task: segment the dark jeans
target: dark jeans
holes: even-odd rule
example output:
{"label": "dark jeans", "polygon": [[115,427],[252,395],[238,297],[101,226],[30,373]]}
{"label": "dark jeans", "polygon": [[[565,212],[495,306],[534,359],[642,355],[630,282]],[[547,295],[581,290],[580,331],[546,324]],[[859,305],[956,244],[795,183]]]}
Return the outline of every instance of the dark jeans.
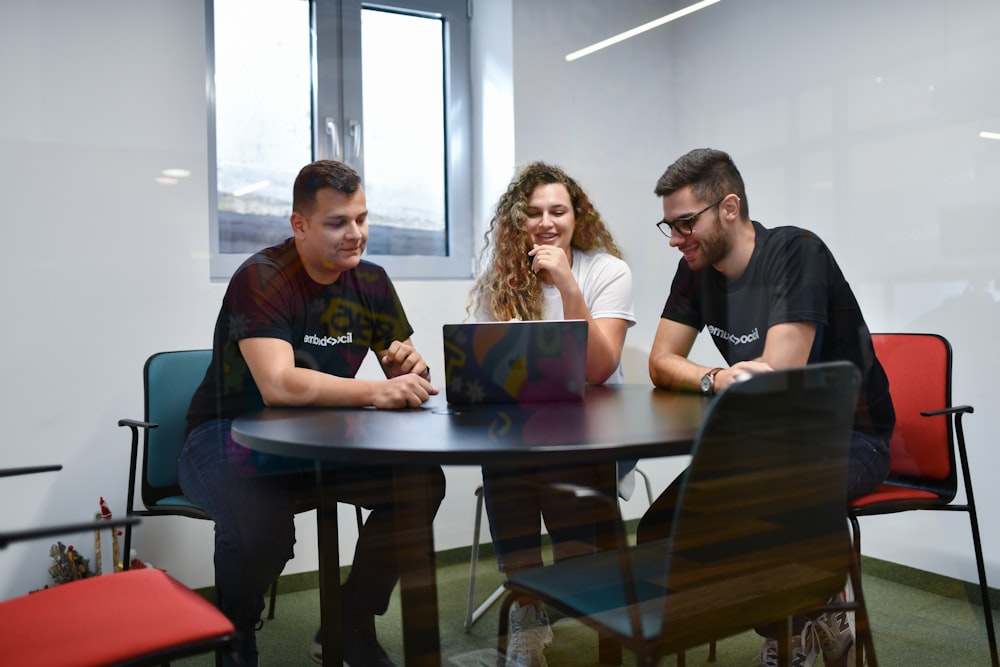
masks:
{"label": "dark jeans", "polygon": [[[233,441],[230,434],[231,420],[215,420],[198,426],[190,435],[181,454],[179,470],[180,484],[186,495],[213,518],[216,528],[215,560],[216,588],[221,608],[244,637],[243,661],[256,665],[254,630],[264,606],[264,594],[293,555],[295,511],[316,506],[316,480],[312,462],[271,456],[258,456]],[[392,502],[392,466],[348,466],[337,469],[335,494],[338,500],[372,510],[359,534],[349,578],[344,585],[342,600],[345,619],[356,619],[385,613],[399,575],[395,543],[395,506]],[[439,467],[418,470],[411,476],[414,483],[429,484],[427,512],[433,517],[444,495],[444,476]]]}
{"label": "dark jeans", "polygon": [[482,468],[484,500],[500,572],[512,572],[542,565],[541,538],[541,521],[543,517],[553,546],[554,557],[557,561],[594,552],[596,542],[596,528],[594,524],[594,500],[577,498],[572,494],[552,489],[552,483],[570,484],[595,488],[599,481],[598,467],[590,466],[513,466],[491,465]]}
{"label": "dark jeans", "polygon": [[[847,487],[848,501],[876,490],[888,475],[890,458],[888,440],[856,431],[852,431],[848,464]],[[653,503],[640,520],[637,530],[637,543],[669,538],[677,497],[687,472],[678,476]],[[802,630],[806,617],[793,617],[793,634]],[[770,636],[766,629],[760,628],[759,633]]]}

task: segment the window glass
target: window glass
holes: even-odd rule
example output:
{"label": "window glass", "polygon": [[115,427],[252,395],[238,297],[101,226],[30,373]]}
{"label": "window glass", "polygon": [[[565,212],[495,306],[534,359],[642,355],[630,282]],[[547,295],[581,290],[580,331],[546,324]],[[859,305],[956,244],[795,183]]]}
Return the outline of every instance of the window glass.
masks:
{"label": "window glass", "polygon": [[365,177],[370,213],[369,252],[380,255],[447,255],[445,199],[443,52],[441,19],[365,8],[362,12],[362,51]]}
{"label": "window glass", "polygon": [[219,252],[224,253],[250,253],[288,237],[293,181],[300,168],[312,160],[309,5],[304,0],[215,0],[215,132]]}
{"label": "window glass", "polygon": [[209,129],[212,279],[226,280],[249,254],[288,237],[293,181],[300,168],[314,159],[335,158],[355,168],[362,176],[370,212],[368,258],[384,266],[394,278],[468,278],[472,273],[471,159],[468,148],[471,142],[468,21],[466,0],[405,0],[369,5],[353,0],[206,0],[208,43]]}

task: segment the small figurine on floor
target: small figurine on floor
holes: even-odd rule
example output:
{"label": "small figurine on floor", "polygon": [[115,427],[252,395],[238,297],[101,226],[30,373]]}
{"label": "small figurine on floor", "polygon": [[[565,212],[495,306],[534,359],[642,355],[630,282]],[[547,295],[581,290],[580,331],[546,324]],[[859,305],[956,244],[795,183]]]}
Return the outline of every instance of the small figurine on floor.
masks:
{"label": "small figurine on floor", "polygon": [[54,562],[48,570],[53,582],[57,585],[93,576],[89,566],[89,561],[78,553],[72,545],[66,547],[62,542],[58,542],[50,548],[50,556]]}
{"label": "small figurine on floor", "polygon": [[[120,557],[118,536],[122,533],[117,529],[111,528],[112,546],[112,572],[122,571],[123,567]],[[97,573],[101,575],[103,558],[102,557],[100,528],[95,531],[95,556],[97,563]],[[109,521],[112,519],[112,514],[104,498],[100,496],[99,501],[100,512],[95,515],[95,519]]]}

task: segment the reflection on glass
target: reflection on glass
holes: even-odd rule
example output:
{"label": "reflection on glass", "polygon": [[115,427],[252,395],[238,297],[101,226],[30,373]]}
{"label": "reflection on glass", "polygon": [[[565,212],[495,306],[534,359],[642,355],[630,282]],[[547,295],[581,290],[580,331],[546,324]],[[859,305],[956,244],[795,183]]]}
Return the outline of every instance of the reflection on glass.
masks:
{"label": "reflection on glass", "polygon": [[222,253],[252,252],[288,237],[293,181],[300,168],[311,161],[310,3],[299,0],[214,0],[215,87],[215,129],[216,133],[219,248]]}
{"label": "reflection on glass", "polygon": [[362,9],[362,43],[364,180],[370,212],[370,236],[368,252],[377,255],[447,255],[445,203],[445,146],[443,25],[440,19],[369,9]]}

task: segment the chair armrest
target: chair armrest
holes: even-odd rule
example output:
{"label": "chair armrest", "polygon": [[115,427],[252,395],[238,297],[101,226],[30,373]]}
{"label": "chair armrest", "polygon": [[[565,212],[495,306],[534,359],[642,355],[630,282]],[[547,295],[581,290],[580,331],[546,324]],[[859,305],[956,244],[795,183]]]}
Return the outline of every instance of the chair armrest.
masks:
{"label": "chair armrest", "polygon": [[119,427],[127,426],[133,429],[134,432],[138,428],[157,428],[159,424],[144,421],[129,419],[121,419],[117,422]]}
{"label": "chair armrest", "polygon": [[954,415],[959,415],[968,413],[970,414],[974,412],[974,408],[969,405],[960,405],[938,410],[926,411],[920,411],[922,416]]}
{"label": "chair armrest", "polygon": [[16,476],[30,474],[55,471],[61,470],[63,466],[60,464],[48,465],[0,469],[0,477]]}
{"label": "chair armrest", "polygon": [[971,481],[968,457],[964,436],[963,415],[974,413],[974,408],[969,405],[961,405],[939,410],[921,412],[921,416],[952,415],[960,464],[963,471],[963,476],[966,498],[966,507],[973,507],[975,503]]}
{"label": "chair armrest", "polygon": [[98,530],[109,527],[113,528],[137,525],[141,520],[137,517],[127,517],[127,518],[107,520],[99,520],[81,523],[67,524],[14,531],[0,532],[0,549],[4,549],[13,542],[22,541],[68,533],[75,533],[88,532],[92,530]]}
{"label": "chair armrest", "polygon": [[150,422],[128,419],[121,419],[117,422],[119,427],[129,427],[131,434],[131,449],[128,488],[126,500],[126,516],[132,516],[134,505],[135,484],[138,458],[139,428],[147,429],[157,428],[158,424]]}

